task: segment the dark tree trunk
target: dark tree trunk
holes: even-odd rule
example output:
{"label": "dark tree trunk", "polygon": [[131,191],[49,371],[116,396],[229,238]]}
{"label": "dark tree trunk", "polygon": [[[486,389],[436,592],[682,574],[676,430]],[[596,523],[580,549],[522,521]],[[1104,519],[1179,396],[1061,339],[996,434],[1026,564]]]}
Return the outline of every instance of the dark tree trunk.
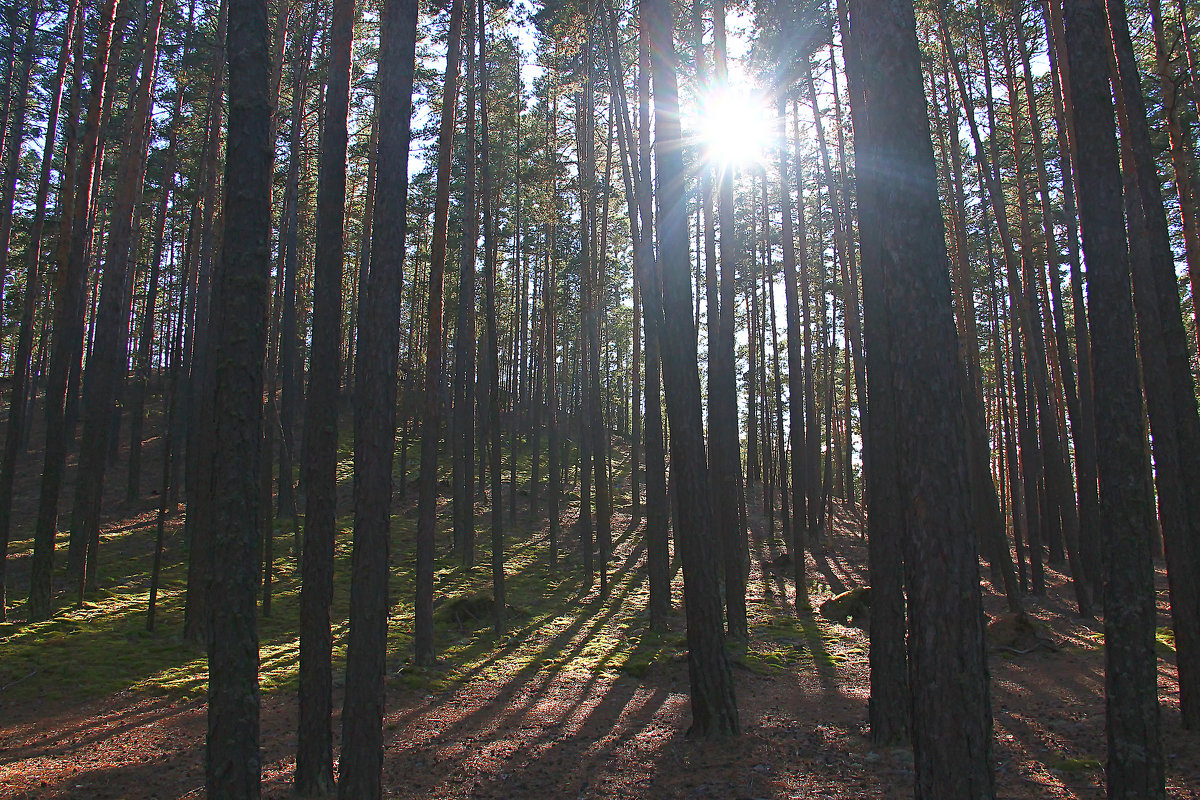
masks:
{"label": "dark tree trunk", "polygon": [[355,0],[336,0],[332,10],[328,69],[317,193],[317,217],[311,364],[304,428],[304,478],[306,506],[302,560],[299,714],[295,787],[301,795],[327,794],[334,786],[332,751],[332,643],[329,613],[333,595],[333,569],[336,522],[338,419],[342,309],[341,301],[343,265],[350,66]]}
{"label": "dark tree trunk", "polygon": [[[25,140],[25,123],[30,101],[29,86],[33,71],[34,51],[41,11],[40,0],[30,0],[28,11],[28,30],[21,48],[20,62],[17,68],[19,76],[15,87],[4,87],[13,90],[11,100],[16,105],[12,110],[11,133],[4,143],[5,151],[3,166],[3,186],[0,190],[0,308],[4,307],[4,287],[8,273],[14,205],[22,146]],[[3,581],[0,579],[0,601],[3,601]],[[10,30],[10,36],[15,38],[16,30]],[[4,616],[0,602],[0,617]]]}
{"label": "dark tree trunk", "polygon": [[436,525],[438,448],[441,424],[439,396],[442,384],[443,290],[449,205],[450,171],[461,54],[463,0],[453,0],[439,133],[436,188],[427,298],[427,325],[424,397],[422,417],[417,536],[417,567],[414,634],[414,659],[419,664],[431,664],[434,658],[433,621],[433,579],[434,541]]}
{"label": "dark tree trunk", "polygon": [[396,419],[396,387],[408,186],[407,173],[418,7],[416,0],[388,0],[381,8],[378,105],[379,130],[378,177],[369,275],[361,296],[363,302],[355,365],[354,464],[355,527],[352,560],[349,634],[341,756],[339,764],[339,797],[343,800],[377,800],[382,794],[384,687],[388,609],[388,547]]}
{"label": "dark tree trunk", "polygon": [[1142,226],[1129,219],[1133,265],[1133,283],[1147,405],[1149,413],[1160,514],[1168,564],[1172,614],[1177,635],[1181,709],[1185,728],[1200,728],[1200,570],[1196,564],[1200,537],[1200,499],[1195,488],[1200,484],[1200,422],[1172,250],[1143,96],[1122,0],[1109,0],[1108,8],[1120,77],[1123,135],[1131,156]]}
{"label": "dark tree trunk", "polygon": [[651,60],[653,64],[656,138],[654,148],[657,184],[658,230],[662,271],[664,323],[662,340],[662,364],[671,429],[672,470],[678,490],[680,523],[677,532],[683,565],[692,715],[691,735],[708,737],[738,734],[739,726],[733,681],[724,642],[717,557],[709,546],[712,522],[704,444],[695,326],[692,316],[685,195],[682,190],[685,175],[680,124],[673,21],[669,4],[661,0],[650,0],[644,10],[651,39]]}
{"label": "dark tree trunk", "polygon": [[502,433],[499,410],[499,347],[497,325],[496,282],[497,256],[492,244],[495,236],[490,168],[490,149],[488,115],[487,9],[484,0],[478,0],[476,11],[477,17],[480,132],[480,180],[485,260],[485,308],[486,326],[485,379],[487,383],[488,419],[485,448],[489,455],[491,523],[491,553],[494,607],[493,612],[494,630],[498,637],[504,628],[505,596],[503,545],[503,516],[501,454]]}
{"label": "dark tree trunk", "polygon": [[133,390],[130,406],[130,443],[126,498],[131,502],[140,495],[141,469],[146,393],[150,377],[150,359],[164,245],[166,218],[174,185],[177,166],[177,127],[182,108],[183,91],[177,91],[175,103],[169,123],[168,144],[164,174],[165,180],[161,187],[155,219],[154,248],[150,263],[150,273],[145,307],[139,329],[133,380]]}
{"label": "dark tree trunk", "polygon": [[[726,166],[720,174],[718,184],[718,206],[720,225],[720,288],[719,317],[716,340],[710,343],[711,392],[709,430],[712,450],[714,522],[722,547],[726,612],[729,635],[744,642],[748,637],[746,598],[747,537],[741,522],[744,515],[741,507],[742,489],[741,457],[738,420],[735,347],[736,291],[735,278],[742,256],[734,214],[733,178],[732,167]],[[727,82],[728,72],[726,53],[725,0],[714,0],[713,9],[715,78],[720,86]]]}
{"label": "dark tree trunk", "polygon": [[296,460],[296,425],[302,389],[299,340],[297,330],[297,287],[299,262],[299,185],[302,159],[303,127],[312,45],[315,34],[318,11],[314,6],[308,10],[302,33],[295,40],[290,120],[288,176],[285,191],[281,224],[283,228],[280,244],[283,254],[283,297],[279,339],[280,398],[279,402],[280,442],[277,500],[280,516],[287,519],[295,537],[296,567],[301,567],[300,540],[294,479],[294,467]]}
{"label": "dark tree trunk", "polygon": [[668,503],[661,387],[661,341],[663,328],[662,283],[654,246],[654,205],[651,180],[652,152],[650,129],[650,34],[648,17],[639,9],[638,22],[638,182],[636,189],[641,234],[640,247],[635,251],[645,319],[646,342],[645,415],[643,423],[645,442],[646,479],[646,529],[650,623],[652,630],[664,627],[671,603],[668,525],[670,514]]}
{"label": "dark tree trunk", "polygon": [[346,357],[344,369],[343,387],[352,386],[356,338],[361,308],[361,295],[369,269],[375,194],[377,178],[378,114],[372,114],[370,131],[367,148],[367,158],[368,162],[362,220],[362,232],[359,247],[356,276],[346,343]]}
{"label": "dark tree trunk", "polygon": [[206,787],[209,797],[258,798],[260,790],[257,600],[259,553],[258,504],[260,499],[258,469],[261,442],[262,392],[270,266],[272,143],[270,139],[271,104],[269,98],[270,42],[266,3],[262,0],[229,0],[228,55],[229,77],[229,128],[224,186],[225,237],[213,297],[214,414],[213,469],[208,479],[214,496],[221,499],[214,507],[213,551],[222,554],[222,568],[213,571],[210,596],[222,598],[212,606],[209,652],[209,685]]}
{"label": "dark tree trunk", "polygon": [[[82,317],[86,272],[85,250],[88,238],[88,216],[93,198],[94,164],[103,154],[100,132],[104,97],[115,89],[116,70],[109,67],[119,61],[124,31],[124,13],[117,14],[118,6],[124,9],[125,0],[112,0],[102,5],[85,122],[73,174],[68,168],[65,182],[71,187],[62,192],[60,234],[56,256],[57,265],[54,280],[53,340],[51,345],[50,370],[45,403],[47,430],[35,539],[52,542],[57,529],[59,497],[62,485],[66,454],[70,441],[67,422],[68,386],[72,363],[78,364],[83,340]],[[72,537],[75,562],[72,566],[82,574],[83,554],[80,543]]]}
{"label": "dark tree trunk", "polygon": [[1135,325],[1130,293],[1130,267],[1122,207],[1121,182],[1107,63],[1109,37],[1103,0],[1073,0],[1065,5],[1066,53],[1071,72],[1071,99],[1075,117],[1080,217],[1086,256],[1094,364],[1100,498],[1108,585],[1104,597],[1106,670],[1107,783],[1109,798],[1152,798],[1165,796],[1157,694],[1157,659],[1154,649],[1155,603],[1149,535],[1153,503],[1142,477],[1144,426],[1135,347]]}
{"label": "dark tree trunk", "polygon": [[[188,371],[187,471],[185,536],[188,548],[188,569],[184,637],[195,644],[207,641],[211,615],[208,608],[212,545],[213,511],[214,507],[210,476],[213,468],[212,397],[213,364],[210,339],[212,327],[210,319],[215,208],[218,182],[216,174],[225,72],[218,67],[219,78],[209,90],[208,138],[202,159],[203,213],[193,210],[199,228],[192,305],[188,326],[191,335]],[[223,45],[227,27],[227,0],[223,0],[219,11],[218,36]],[[216,53],[223,53],[223,46]]]}
{"label": "dark tree trunk", "polygon": [[[796,592],[795,601],[797,613],[802,613],[808,609],[805,535],[806,529],[804,475],[804,416],[803,363],[797,268],[796,245],[793,229],[793,213],[786,129],[786,99],[779,102],[779,132],[778,153],[782,211],[783,265],[786,311],[789,397],[789,446],[792,454],[791,473],[793,532],[789,547],[793,562]],[[803,216],[803,202],[799,204],[799,214]]]}
{"label": "dark tree trunk", "polygon": [[[0,539],[7,543],[10,531],[13,488],[17,458],[27,432],[27,394],[32,380],[31,365],[34,319],[38,300],[41,295],[40,253],[58,117],[67,62],[73,43],[78,53],[82,53],[82,27],[77,23],[78,1],[69,4],[56,75],[52,84],[33,220],[26,252],[26,281],[15,357],[6,436],[0,471]],[[31,561],[28,617],[31,622],[49,617],[51,602],[51,577],[53,562],[54,530],[36,532]],[[73,88],[68,111],[72,127],[77,116],[78,93]],[[73,176],[74,151],[71,147],[63,170],[69,183]],[[63,200],[69,202],[69,193],[63,192]],[[68,138],[74,142],[73,132]]]}
{"label": "dark tree trunk", "polygon": [[85,413],[73,518],[72,536],[76,536],[75,525],[81,525],[80,539],[86,543],[86,581],[79,589],[93,591],[97,588],[97,567],[101,502],[110,432],[114,422],[114,404],[119,382],[126,370],[126,344],[128,336],[128,315],[123,312],[136,206],[140,198],[145,164],[148,126],[157,57],[157,45],[163,10],[162,0],[157,0],[143,32],[145,36],[140,83],[136,95],[135,108],[130,109],[125,145],[122,155],[116,196],[109,222],[109,230],[96,324],[95,346],[86,366],[84,389]]}
{"label": "dark tree trunk", "polygon": [[[852,112],[858,143],[856,148],[865,302],[869,312],[867,354],[874,358],[874,334],[883,333],[887,363],[883,382],[873,370],[869,392],[883,391],[895,414],[878,417],[871,406],[868,419],[889,419],[893,425],[895,486],[909,502],[899,508],[909,605],[909,670],[912,698],[917,798],[993,798],[994,790],[990,753],[991,723],[978,571],[968,495],[967,428],[963,410],[945,239],[912,4],[906,0],[869,3],[851,2],[852,25],[847,40]],[[871,474],[880,466],[878,440],[872,437]],[[896,174],[911,176],[902,182],[890,178]]]}
{"label": "dark tree trunk", "polygon": [[478,209],[475,193],[476,176],[475,113],[476,102],[475,75],[475,11],[473,2],[469,8],[466,57],[465,164],[463,204],[464,226],[460,253],[459,292],[455,339],[452,465],[452,473],[454,544],[465,566],[472,566],[474,562],[474,511],[475,367],[476,248],[478,236]]}

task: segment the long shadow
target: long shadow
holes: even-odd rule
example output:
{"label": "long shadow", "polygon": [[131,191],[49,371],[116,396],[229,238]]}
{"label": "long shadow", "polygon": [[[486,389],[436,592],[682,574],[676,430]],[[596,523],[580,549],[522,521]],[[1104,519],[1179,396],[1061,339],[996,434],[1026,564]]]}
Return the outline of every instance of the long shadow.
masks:
{"label": "long shadow", "polygon": [[51,717],[26,723],[14,731],[14,735],[21,736],[37,730],[46,734],[35,743],[4,750],[0,757],[0,765],[12,764],[34,757],[48,757],[72,752],[77,752],[90,745],[159,720],[171,717],[178,712],[177,703],[168,699],[161,699],[148,706],[122,709],[109,714],[78,719],[75,713],[71,715],[77,722],[60,726],[60,717]]}
{"label": "long shadow", "polygon": [[[524,695],[524,705],[509,709],[509,713],[518,713],[538,702],[540,696],[558,677],[558,673],[544,674],[547,664],[547,654],[554,653],[554,664],[569,666],[622,611],[627,611],[629,597],[644,581],[644,575],[630,576],[638,562],[639,544],[612,574],[613,594],[603,607],[596,598],[582,607],[571,623],[537,648],[523,653],[526,663],[505,679],[505,684],[496,691],[493,702],[508,699],[520,693]],[[530,624],[510,637],[508,642],[464,672],[452,674],[454,684],[465,685],[499,662],[515,654],[526,644],[525,638],[543,628],[548,616],[530,622]],[[614,646],[589,666],[593,677],[599,675],[613,658],[618,647]],[[469,713],[455,723],[454,727],[460,729],[488,714],[490,708],[480,707]],[[409,709],[393,718],[397,724],[407,722],[425,712],[418,706]],[[632,531],[617,536],[614,543],[618,552],[628,546]],[[453,732],[448,728],[439,735],[446,735]],[[559,596],[564,595],[560,583]]]}
{"label": "long shadow", "polygon": [[[511,697],[521,688],[532,683],[545,667],[545,654],[564,651],[556,660],[559,666],[568,665],[590,644],[594,637],[622,611],[622,603],[634,589],[630,582],[623,582],[621,591],[611,598],[608,606],[600,613],[591,615],[581,614],[566,628],[536,650],[526,664],[515,672],[495,694],[496,701]],[[515,640],[502,651],[498,651],[484,663],[477,666],[455,681],[464,684],[500,659],[505,650],[510,653],[520,646]],[[484,716],[490,709],[483,706],[460,719],[448,733],[455,729],[461,729],[472,724],[474,719]],[[536,692],[530,691],[525,707],[537,701]],[[593,669],[593,675],[602,668],[607,659],[602,658]],[[542,678],[543,687],[555,676],[551,675]],[[622,575],[629,567],[624,567],[616,575]]]}
{"label": "long shadow", "polygon": [[[480,793],[486,797],[490,791],[502,796],[527,796],[519,793],[530,790],[519,775],[540,772],[540,767],[568,761],[573,764],[567,778],[552,789],[556,796],[607,796],[605,767],[615,753],[637,738],[663,708],[669,697],[668,691],[624,683],[612,683],[600,696],[592,696],[589,690],[580,694],[592,703],[586,714],[571,721],[570,730],[564,730],[564,723],[574,715],[580,703],[561,713],[542,730],[553,733],[536,738],[516,765],[515,774],[502,772],[478,783]],[[648,782],[653,778],[652,763],[646,758],[640,758],[637,746],[622,754],[621,784],[628,784],[630,771],[646,774],[642,781]],[[653,755],[654,749],[649,749],[645,756]]]}

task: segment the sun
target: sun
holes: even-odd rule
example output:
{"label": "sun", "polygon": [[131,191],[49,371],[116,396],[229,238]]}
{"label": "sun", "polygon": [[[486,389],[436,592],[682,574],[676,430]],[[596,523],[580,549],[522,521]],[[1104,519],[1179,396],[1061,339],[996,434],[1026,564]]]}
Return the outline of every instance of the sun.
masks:
{"label": "sun", "polygon": [[765,164],[772,125],[766,114],[766,103],[757,90],[743,83],[732,84],[710,87],[702,95],[699,102],[698,136],[706,161],[720,168],[740,168]]}

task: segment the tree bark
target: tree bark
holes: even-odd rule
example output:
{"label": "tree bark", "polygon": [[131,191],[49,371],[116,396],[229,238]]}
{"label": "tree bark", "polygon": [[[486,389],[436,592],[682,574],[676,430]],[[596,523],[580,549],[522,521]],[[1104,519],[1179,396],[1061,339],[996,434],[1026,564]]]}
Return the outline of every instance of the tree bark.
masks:
{"label": "tree bark", "polygon": [[229,81],[229,121],[224,189],[225,235],[213,296],[214,416],[213,467],[208,478],[213,496],[221,499],[214,507],[213,551],[222,555],[222,568],[212,572],[211,596],[222,599],[211,606],[206,787],[209,797],[258,798],[260,791],[258,641],[256,613],[259,555],[258,506],[260,495],[257,461],[261,457],[262,387],[270,264],[272,143],[270,139],[271,104],[269,99],[270,39],[265,0],[229,0],[228,53]]}
{"label": "tree bark", "polygon": [[1094,361],[1100,497],[1108,583],[1105,595],[1106,723],[1108,738],[1107,784],[1109,798],[1152,798],[1165,796],[1157,695],[1157,660],[1154,650],[1154,586],[1148,532],[1153,502],[1141,477],[1144,425],[1134,341],[1134,312],[1130,297],[1130,268],[1122,207],[1116,136],[1107,67],[1108,33],[1103,0],[1074,0],[1064,6],[1066,53],[1071,72],[1071,98],[1075,116],[1080,216],[1086,258]]}
{"label": "tree bark", "polygon": [[396,432],[396,392],[408,184],[407,174],[418,11],[416,0],[389,0],[381,6],[378,105],[379,132],[378,175],[369,275],[362,295],[363,307],[356,355],[354,399],[354,486],[355,508],[346,686],[342,716],[343,729],[338,788],[340,800],[377,800],[382,796],[383,728],[388,601],[388,559],[393,458]]}
{"label": "tree bark", "polygon": [[1133,284],[1147,406],[1150,416],[1160,520],[1165,541],[1173,621],[1181,636],[1177,638],[1181,709],[1185,728],[1200,728],[1200,566],[1196,563],[1200,533],[1200,500],[1194,488],[1200,483],[1200,421],[1172,250],[1140,80],[1122,0],[1108,0],[1108,11],[1119,73],[1122,132],[1129,151],[1136,190],[1135,200],[1141,205],[1141,227],[1130,220],[1130,249],[1133,265]]}
{"label": "tree bark", "polygon": [[[912,729],[918,798],[994,798],[990,749],[991,719],[978,571],[968,495],[967,430],[963,410],[945,239],[912,4],[906,0],[870,3],[859,1],[849,4],[852,22],[846,44],[853,56],[847,60],[855,132],[865,301],[869,312],[867,354],[872,359],[874,335],[883,332],[887,361],[883,386],[872,370],[869,392],[883,391],[896,413],[879,418],[870,407],[867,418],[893,422],[895,486],[907,501],[900,509],[909,607],[909,671],[914,714]],[[881,465],[873,436],[870,474]]]}
{"label": "tree bark", "polygon": [[712,523],[704,444],[695,330],[691,307],[683,157],[676,70],[678,61],[674,40],[674,25],[669,4],[662,0],[651,0],[643,7],[650,36],[653,67],[656,135],[654,150],[657,180],[658,232],[662,268],[664,324],[662,343],[662,365],[671,430],[672,471],[676,480],[680,521],[677,531],[683,566],[692,716],[691,735],[707,737],[738,734],[739,724],[732,677],[725,648],[716,554],[708,546]]}
{"label": "tree bark", "polygon": [[464,225],[460,254],[458,305],[455,337],[453,445],[452,473],[454,545],[466,567],[474,564],[474,474],[476,338],[476,248],[478,236],[478,206],[475,193],[477,158],[476,154],[475,15],[474,2],[468,9],[466,69],[465,172],[462,204]]}
{"label": "tree bark", "polygon": [[[50,361],[50,372],[45,401],[47,432],[35,539],[52,542],[57,529],[59,500],[69,443],[67,417],[68,384],[72,363],[79,363],[83,338],[82,315],[86,274],[85,249],[88,237],[88,215],[93,199],[95,162],[102,157],[103,149],[100,137],[101,119],[105,96],[115,90],[116,70],[109,67],[119,61],[123,41],[125,0],[110,0],[100,7],[100,18],[83,135],[78,149],[74,175],[68,170],[65,182],[73,183],[72,191],[64,191],[54,282],[54,319]],[[82,573],[83,553],[79,541],[74,541],[75,569]]]}
{"label": "tree bark", "polygon": [[449,209],[450,169],[458,90],[462,32],[463,0],[454,0],[452,7],[439,133],[434,213],[427,298],[427,325],[424,400],[422,420],[417,535],[417,570],[414,633],[414,657],[417,664],[431,664],[434,658],[433,623],[433,565],[436,522],[438,445],[441,425],[439,393],[442,381],[443,283],[446,258],[446,243]]}
{"label": "tree bark", "polygon": [[78,537],[86,543],[85,582],[79,589],[93,591],[98,588],[97,567],[101,503],[110,434],[114,421],[114,404],[119,382],[126,370],[126,343],[128,336],[128,316],[123,310],[136,208],[140,199],[146,158],[147,135],[163,6],[162,0],[156,0],[145,28],[140,83],[136,95],[135,108],[130,109],[125,146],[122,154],[117,193],[111,215],[96,324],[96,341],[84,375],[84,397],[85,413],[73,518],[72,536],[76,523],[83,528]]}
{"label": "tree bark", "polygon": [[335,0],[332,12],[317,197],[316,250],[314,268],[312,347],[304,430],[304,482],[306,493],[300,619],[299,715],[295,785],[299,795],[322,795],[333,789],[332,726],[332,642],[329,613],[332,600],[336,524],[338,421],[342,310],[342,292],[350,69],[355,0]]}
{"label": "tree bark", "polygon": [[[57,71],[52,86],[33,218],[26,253],[26,279],[14,366],[3,458],[0,464],[0,539],[7,543],[11,527],[11,510],[17,457],[27,433],[27,397],[32,380],[31,359],[36,307],[41,294],[40,253],[61,98],[67,63],[73,47],[78,55],[82,53],[82,26],[78,25],[79,5],[77,1],[69,3]],[[51,581],[54,545],[54,530],[36,530],[31,561],[28,617],[30,621],[39,621],[49,617],[51,606]],[[78,92],[73,88],[68,104],[71,130],[66,135],[68,152],[63,169],[66,184],[73,180],[74,152],[74,124],[78,114]],[[70,204],[69,192],[63,192],[62,203]]]}

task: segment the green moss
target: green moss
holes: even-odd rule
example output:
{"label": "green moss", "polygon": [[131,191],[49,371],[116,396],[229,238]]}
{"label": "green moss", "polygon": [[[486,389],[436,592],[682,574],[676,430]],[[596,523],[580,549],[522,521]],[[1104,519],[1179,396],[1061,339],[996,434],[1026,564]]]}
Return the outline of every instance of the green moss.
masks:
{"label": "green moss", "polygon": [[1174,632],[1172,628],[1164,626],[1156,628],[1156,649],[1161,656],[1176,655],[1176,645]]}
{"label": "green moss", "polygon": [[1103,765],[1097,758],[1088,756],[1076,757],[1069,757],[1063,756],[1050,759],[1046,762],[1047,768],[1063,772],[1070,772],[1077,773],[1088,772],[1100,769]]}

